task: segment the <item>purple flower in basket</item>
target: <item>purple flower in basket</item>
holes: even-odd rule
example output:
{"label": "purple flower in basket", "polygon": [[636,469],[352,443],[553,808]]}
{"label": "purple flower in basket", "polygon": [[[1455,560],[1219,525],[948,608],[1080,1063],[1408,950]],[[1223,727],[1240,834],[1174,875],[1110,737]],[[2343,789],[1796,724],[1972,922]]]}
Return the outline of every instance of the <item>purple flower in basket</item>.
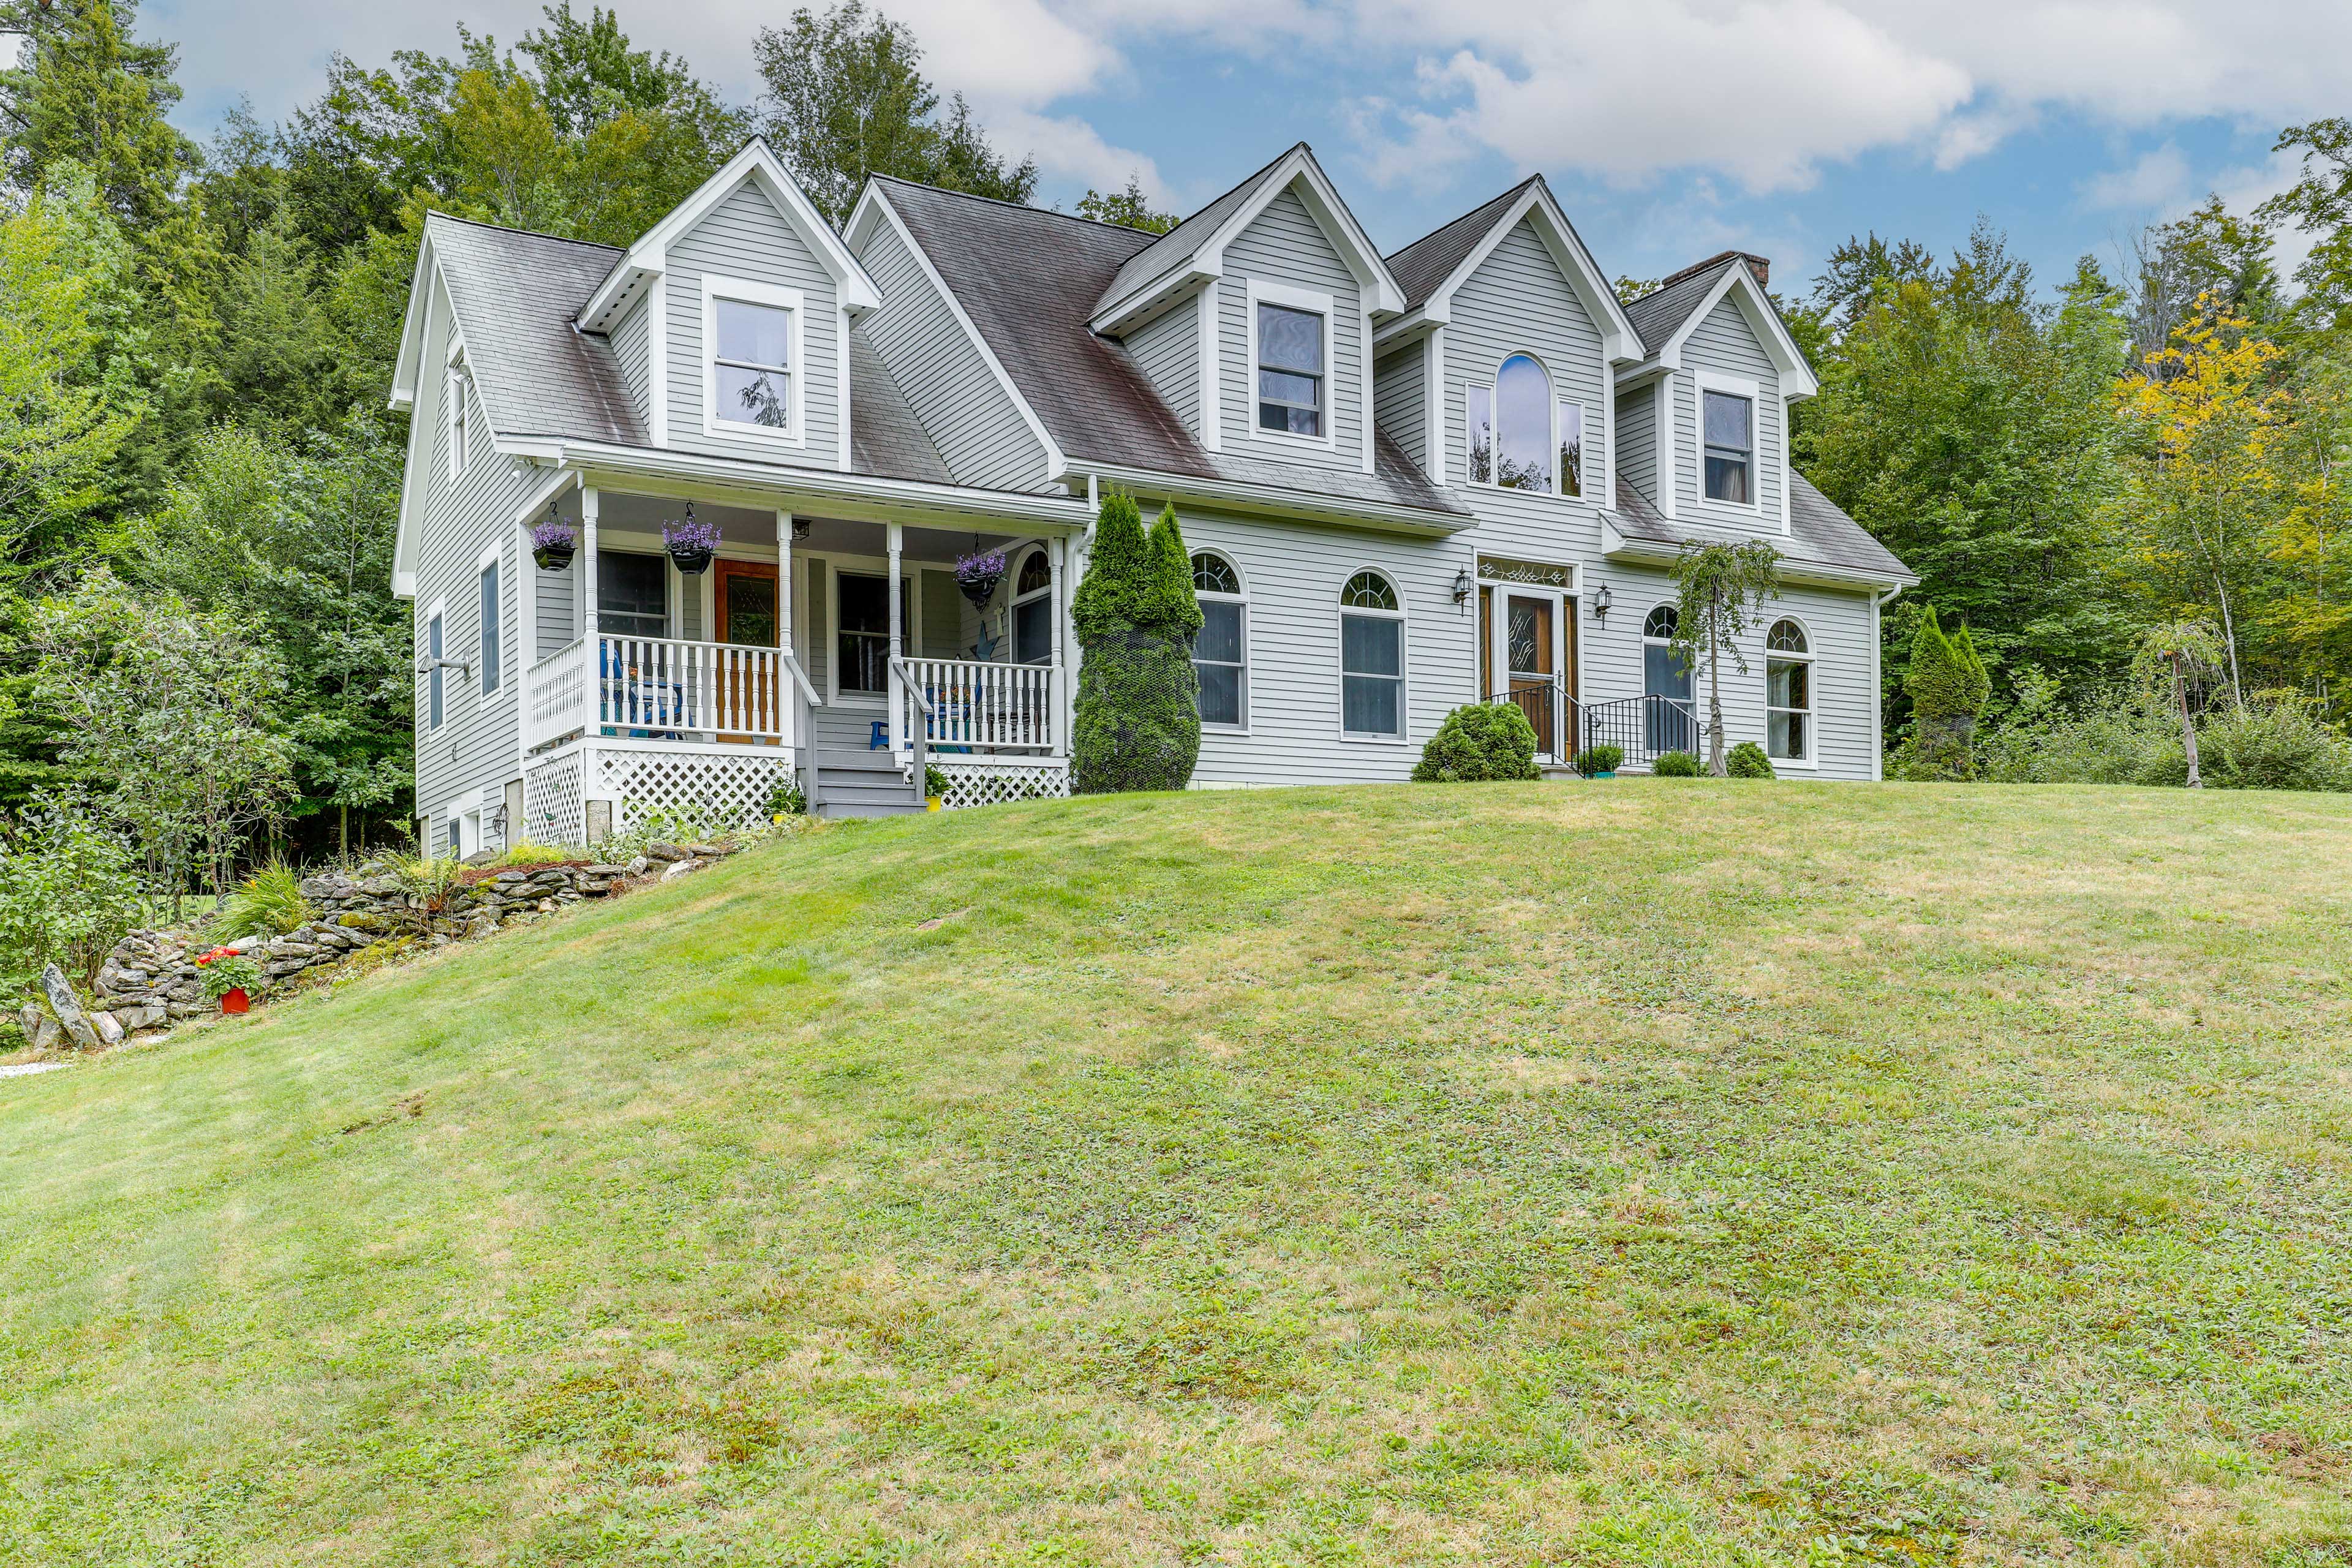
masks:
{"label": "purple flower in basket", "polygon": [[960,584],[969,587],[980,587],[983,593],[992,590],[1006,574],[1008,563],[1004,551],[992,549],[958,558],[953,574]]}
{"label": "purple flower in basket", "polygon": [[684,520],[665,521],[662,531],[665,547],[672,552],[704,553],[715,552],[720,542],[721,533],[718,524],[693,517],[690,507]]}
{"label": "purple flower in basket", "polygon": [[544,549],[576,550],[578,540],[577,531],[572,525],[557,518],[551,517],[535,523],[529,535],[533,551]]}

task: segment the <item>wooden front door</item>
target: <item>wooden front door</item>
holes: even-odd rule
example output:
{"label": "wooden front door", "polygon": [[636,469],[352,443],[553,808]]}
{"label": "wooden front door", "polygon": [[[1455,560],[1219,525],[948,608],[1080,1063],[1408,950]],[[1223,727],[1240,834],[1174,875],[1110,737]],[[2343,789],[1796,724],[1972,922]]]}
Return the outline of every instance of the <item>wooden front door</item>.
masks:
{"label": "wooden front door", "polygon": [[[714,563],[716,576],[714,596],[719,642],[735,646],[781,648],[778,571],[773,563],[723,560]],[[729,668],[719,678],[726,688],[721,710],[772,716],[779,695],[777,678],[764,663],[757,671]],[[755,737],[721,732],[721,742],[751,742]]]}
{"label": "wooden front door", "polygon": [[1557,756],[1559,711],[1559,686],[1557,654],[1557,602],[1552,597],[1506,594],[1503,637],[1511,700],[1519,707],[1535,731],[1538,755]]}

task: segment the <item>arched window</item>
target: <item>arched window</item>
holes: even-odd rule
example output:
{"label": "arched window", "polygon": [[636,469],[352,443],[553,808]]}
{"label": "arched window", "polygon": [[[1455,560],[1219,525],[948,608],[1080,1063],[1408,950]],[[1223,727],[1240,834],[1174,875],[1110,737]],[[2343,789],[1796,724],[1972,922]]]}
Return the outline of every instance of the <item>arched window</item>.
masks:
{"label": "arched window", "polygon": [[1766,637],[1767,751],[1775,759],[1800,762],[1812,761],[1812,659],[1808,635],[1801,623],[1785,617],[1773,623]]}
{"label": "arched window", "polygon": [[1366,570],[1353,574],[1342,590],[1340,625],[1343,733],[1355,738],[1402,739],[1404,728],[1403,618],[1399,596],[1391,583],[1381,573]]}
{"label": "arched window", "polygon": [[1678,629],[1678,609],[1674,604],[1661,604],[1647,613],[1643,626],[1644,662],[1644,742],[1651,753],[1696,751],[1696,717],[1691,706],[1692,684],[1690,666],[1676,657],[1671,642]]}
{"label": "arched window", "polygon": [[1024,556],[1015,579],[1013,604],[1013,658],[1017,663],[1050,664],[1053,651],[1052,571],[1045,550],[1034,547]]}
{"label": "arched window", "polygon": [[1229,561],[1215,553],[1202,551],[1191,556],[1193,583],[1204,623],[1194,639],[1193,664],[1199,679],[1198,710],[1202,724],[1239,729],[1246,725],[1247,674],[1246,605],[1240,576]]}
{"label": "arched window", "polygon": [[1549,494],[1554,489],[1553,401],[1550,379],[1541,365],[1528,354],[1515,354],[1505,360],[1497,373],[1496,391],[1496,483],[1500,487]]}

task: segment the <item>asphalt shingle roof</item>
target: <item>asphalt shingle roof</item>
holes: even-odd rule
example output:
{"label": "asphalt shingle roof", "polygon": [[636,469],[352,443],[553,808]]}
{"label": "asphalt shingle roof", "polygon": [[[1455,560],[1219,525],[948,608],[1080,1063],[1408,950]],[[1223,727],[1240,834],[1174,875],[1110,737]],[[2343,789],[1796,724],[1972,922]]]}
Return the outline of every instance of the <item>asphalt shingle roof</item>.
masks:
{"label": "asphalt shingle roof", "polygon": [[1704,303],[1728,268],[1741,263],[1737,255],[1728,255],[1683,273],[1629,304],[1625,309],[1648,353],[1656,353]]}
{"label": "asphalt shingle roof", "polygon": [[849,333],[852,409],[852,460],[856,470],[882,477],[944,484],[955,484],[954,476],[919,419],[902,391],[861,326],[853,326]]}
{"label": "asphalt shingle roof", "polygon": [[1305,144],[1298,142],[1161,236],[1143,236],[1148,243],[1122,260],[1094,304],[1096,311],[1151,280],[1177,270],[1223,222],[1250,198],[1278,164]]}
{"label": "asphalt shingle roof", "polygon": [[1425,302],[1466,259],[1513,202],[1541,178],[1535,175],[1405,247],[1385,259],[1404,295],[1407,312]]}
{"label": "asphalt shingle roof", "polygon": [[427,215],[425,234],[439,258],[476,388],[494,430],[509,435],[560,436],[640,446],[648,444],[629,401],[625,379],[606,339],[575,330],[572,318],[624,253],[612,247],[472,223],[435,213]]}
{"label": "asphalt shingle roof", "polygon": [[[1870,576],[1915,581],[1916,576],[1880,542],[1792,468],[1790,476],[1790,531],[1785,538],[1772,542],[1790,563],[1822,566]],[[1717,536],[1704,530],[1682,527],[1663,516],[1648,499],[1621,477],[1616,483],[1616,505],[1611,516],[1622,534],[1673,548]]]}
{"label": "asphalt shingle roof", "polygon": [[1093,332],[1087,322],[1112,278],[1156,237],[1138,231],[877,176],[882,191],[1059,448],[1072,458],[1453,514],[1458,510],[1385,434],[1375,437],[1375,471],[1283,463],[1207,450],[1157,392],[1120,342]]}

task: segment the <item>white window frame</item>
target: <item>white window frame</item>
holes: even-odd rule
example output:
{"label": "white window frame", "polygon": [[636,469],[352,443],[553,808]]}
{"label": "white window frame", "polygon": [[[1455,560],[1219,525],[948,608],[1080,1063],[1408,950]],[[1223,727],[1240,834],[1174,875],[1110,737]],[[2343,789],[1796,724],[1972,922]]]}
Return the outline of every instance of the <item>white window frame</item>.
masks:
{"label": "white window frame", "polygon": [[[1464,484],[1517,496],[1601,505],[1596,495],[1602,479],[1595,471],[1598,450],[1591,437],[1592,405],[1584,399],[1563,392],[1560,379],[1542,355],[1528,348],[1513,348],[1496,358],[1493,375],[1465,381],[1465,417]],[[1555,462],[1554,489],[1549,492],[1507,488],[1499,484],[1499,424],[1498,388],[1500,369],[1513,358],[1527,357],[1544,374],[1549,387],[1548,447]],[[1560,488],[1561,477],[1557,467],[1560,431],[1559,410],[1564,406],[1577,407],[1580,430],[1580,493],[1570,496]],[[1486,395],[1494,446],[1486,479],[1475,479],[1473,437],[1475,395],[1482,391]]]}
{"label": "white window frame", "polygon": [[[1695,460],[1697,505],[1761,516],[1762,510],[1761,489],[1766,458],[1761,421],[1764,392],[1759,382],[1701,370],[1694,373],[1694,416]],[[1750,404],[1749,500],[1744,503],[1714,499],[1706,494],[1706,465],[1707,444],[1705,432],[1705,399],[1709,392],[1744,398]]]}
{"label": "white window frame", "polygon": [[[805,300],[801,290],[752,280],[706,274],[702,276],[701,345],[704,435],[717,438],[747,439],[801,447],[807,446],[804,405],[809,372],[804,349]],[[750,421],[726,417],[719,408],[717,310],[722,299],[787,310],[791,364],[782,368],[787,378],[787,425],[782,431]]]}
{"label": "white window frame", "polygon": [[1553,401],[1553,430],[1552,449],[1557,463],[1561,434],[1560,411],[1568,407],[1576,408],[1580,435],[1580,491],[1572,495],[1560,487],[1561,474],[1556,470],[1554,496],[1559,500],[1601,504],[1596,498],[1597,482],[1596,474],[1598,448],[1591,438],[1591,406],[1580,397],[1561,395],[1555,384]]}
{"label": "white window frame", "polygon": [[[887,710],[887,691],[869,692],[845,689],[841,684],[839,586],[844,574],[889,581],[888,559],[831,552],[793,552],[794,560],[822,560],[825,564],[826,684],[827,705],[846,710]],[[919,645],[923,603],[922,571],[902,569],[901,576],[905,585],[902,626],[908,656],[923,657]],[[1010,652],[1011,632],[1008,625],[1006,651]]]}
{"label": "white window frame", "polygon": [[[1336,306],[1333,295],[1251,278],[1246,289],[1247,355],[1245,369],[1245,437],[1269,445],[1337,451],[1336,378],[1333,372],[1336,356]],[[1315,437],[1262,428],[1258,424],[1259,307],[1262,303],[1318,315],[1323,319],[1321,385],[1323,400],[1322,433]]]}
{"label": "white window frame", "polygon": [[[1042,542],[1031,542],[1015,547],[1010,563],[1010,585],[1013,591],[1009,598],[1006,623],[1006,649],[1009,663],[1020,663],[1018,628],[1019,610],[1041,600],[1049,600],[1053,590],[1053,571],[1051,551]],[[1024,592],[1018,589],[1020,573],[1033,555],[1044,557],[1047,574],[1045,584]],[[1030,665],[1026,668],[1049,668],[1052,663],[1052,626],[1049,618],[1046,658],[1044,665]]]}
{"label": "white window frame", "polygon": [[[1764,631],[1764,747],[1775,768],[1789,767],[1815,771],[1819,765],[1819,725],[1821,710],[1817,640],[1808,622],[1794,614],[1776,615]],[[1777,662],[1807,664],[1807,688],[1811,705],[1804,709],[1778,708],[1771,701],[1770,665]],[[1805,750],[1803,756],[1785,758],[1769,755],[1771,716],[1783,712],[1804,715]],[[1804,653],[1776,651],[1769,646],[1772,628],[1784,621],[1795,626],[1805,640]]]}
{"label": "white window frame", "polygon": [[445,387],[445,427],[449,479],[454,481],[459,479],[469,466],[471,452],[471,416],[467,396],[472,379],[462,342],[453,342],[447,356]]}
{"label": "white window frame", "polygon": [[[1347,743],[1393,746],[1410,745],[1410,621],[1405,606],[1408,602],[1395,569],[1368,561],[1348,567],[1333,591],[1332,602],[1339,615],[1334,624],[1334,666],[1337,672],[1337,714],[1339,738]],[[1350,672],[1346,668],[1344,622],[1349,616],[1392,619],[1399,624],[1398,731],[1392,734],[1349,731],[1346,727],[1345,681]],[[1346,587],[1359,574],[1372,573],[1386,582],[1397,598],[1398,609],[1391,612],[1349,605],[1345,601]]]}
{"label": "white window frame", "polygon": [[[446,672],[439,660],[446,656],[447,645],[446,607],[445,600],[436,600],[427,610],[421,631],[420,644],[424,659],[427,666],[423,694],[423,717],[427,733],[437,734],[446,725],[448,716],[447,690],[445,678]],[[437,622],[440,627],[440,649],[434,648],[434,627]],[[439,717],[435,716],[434,691],[440,690]]]}
{"label": "white window frame", "polygon": [[501,547],[495,543],[486,547],[477,561],[475,577],[478,597],[476,623],[478,637],[484,621],[478,598],[481,577],[485,571],[497,572],[497,624],[493,631],[498,642],[499,685],[486,689],[481,683],[488,673],[492,648],[478,646],[471,682],[479,706],[488,706],[502,696],[509,681],[503,652],[503,627],[508,608]]}
{"label": "white window frame", "polygon": [[[1203,730],[1219,734],[1248,735],[1251,724],[1250,615],[1248,580],[1230,552],[1221,549],[1208,548],[1191,551],[1192,556],[1208,555],[1221,561],[1233,574],[1238,589],[1231,594],[1195,587],[1196,598],[1208,602],[1236,605],[1240,612],[1240,721],[1236,724],[1202,722]],[[1224,661],[1205,661],[1222,665]]]}
{"label": "white window frame", "polygon": [[[1465,425],[1464,484],[1476,488],[1496,489],[1502,489],[1496,481],[1496,447],[1498,437],[1496,401],[1497,389],[1495,382],[1472,380],[1465,383]],[[1475,404],[1482,392],[1485,397],[1489,446],[1486,478],[1481,479],[1475,474],[1476,449],[1473,436],[1476,424]]]}

